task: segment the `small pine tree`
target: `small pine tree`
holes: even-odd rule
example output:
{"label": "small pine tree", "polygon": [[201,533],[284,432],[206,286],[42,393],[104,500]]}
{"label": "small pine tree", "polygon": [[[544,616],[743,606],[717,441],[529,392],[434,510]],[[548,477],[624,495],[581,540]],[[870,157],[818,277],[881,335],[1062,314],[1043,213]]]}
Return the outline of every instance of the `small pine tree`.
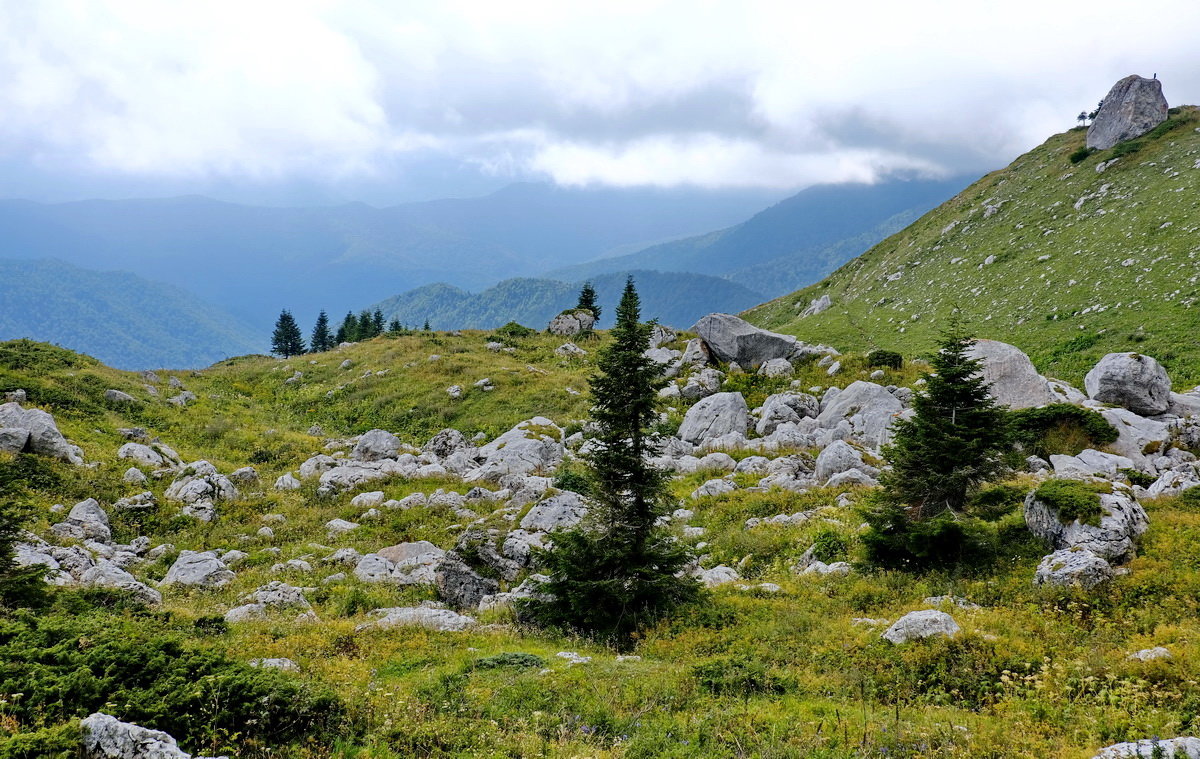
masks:
{"label": "small pine tree", "polygon": [[581,288],[576,308],[590,310],[598,321],[601,315],[601,307],[598,305],[596,292],[593,286],[590,282],[585,282]]}
{"label": "small pine tree", "polygon": [[427,318],[424,322],[423,327],[423,331],[428,332],[432,331],[431,330],[430,322]]}
{"label": "small pine tree", "polygon": [[375,337],[373,315],[369,309],[364,309],[358,313],[356,321],[358,326],[357,333],[357,340],[361,341],[370,339]]}
{"label": "small pine tree", "polygon": [[388,329],[389,333],[397,334],[403,331],[403,326],[398,318],[391,319]]}
{"label": "small pine tree", "polygon": [[594,403],[591,415],[596,431],[586,460],[594,503],[585,526],[553,535],[553,549],[539,554],[540,562],[551,578],[540,587],[549,597],[524,604],[521,612],[539,624],[588,633],[619,644],[627,642],[634,631],[701,595],[699,585],[693,578],[678,576],[689,557],[687,550],[655,523],[668,509],[667,475],[647,462],[657,449],[651,426],[657,421],[657,392],[664,384],[659,367],[643,355],[649,345],[650,326],[639,322],[640,303],[631,277],[618,307],[612,343],[599,352],[598,373],[589,380]]}
{"label": "small pine tree", "polygon": [[300,329],[291,313],[285,309],[281,313],[276,323],[272,340],[272,351],[285,358],[303,354],[305,350],[304,341]]}
{"label": "small pine tree", "polygon": [[980,373],[982,364],[968,355],[975,341],[965,330],[958,319],[954,317],[939,343],[939,351],[932,360],[933,372],[926,375],[926,391],[913,397],[913,419],[899,421],[894,425],[892,446],[884,453],[892,467],[881,479],[885,489],[908,507],[912,517],[919,520],[962,511],[971,493],[982,483],[1004,471],[1003,455],[1011,446],[1009,415],[989,396],[989,386]]}
{"label": "small pine tree", "polygon": [[355,342],[359,340],[358,333],[359,329],[357,320],[352,312],[347,312],[340,327],[339,328],[335,337],[337,344],[345,342]]}
{"label": "small pine tree", "polygon": [[386,324],[385,318],[382,310],[376,309],[372,316],[372,326],[373,336],[377,336],[383,334]]}
{"label": "small pine tree", "polygon": [[313,330],[310,342],[310,351],[315,353],[327,351],[334,347],[333,336],[330,332],[327,313],[321,309]]}

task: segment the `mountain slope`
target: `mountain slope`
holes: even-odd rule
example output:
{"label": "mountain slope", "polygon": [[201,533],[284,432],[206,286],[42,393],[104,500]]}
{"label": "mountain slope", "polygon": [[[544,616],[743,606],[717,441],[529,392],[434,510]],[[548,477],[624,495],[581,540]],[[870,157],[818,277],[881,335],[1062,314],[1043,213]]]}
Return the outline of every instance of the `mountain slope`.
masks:
{"label": "mountain slope", "polygon": [[[425,286],[390,298],[371,307],[381,309],[389,320],[395,318],[408,325],[422,325],[427,319],[433,329],[490,329],[512,321],[541,329],[554,316],[575,304],[581,283],[570,283],[549,279],[516,278],[507,280],[476,294],[442,283]],[[627,275],[634,277],[641,297],[643,317],[679,327],[687,327],[712,310],[737,311],[763,301],[761,294],[719,278],[696,274],[633,271],[605,274],[592,279],[602,310],[602,325],[610,325]]]}
{"label": "mountain slope", "polygon": [[722,277],[773,296],[812,283],[878,241],[900,229],[968,184],[967,179],[958,178],[936,181],[892,181],[874,185],[854,184],[812,186],[758,213],[743,223],[699,236],[656,245],[628,255],[605,259],[551,272],[548,276],[582,279],[604,272],[634,269],[695,272]]}
{"label": "mountain slope", "polygon": [[[1200,293],[1200,111],[1184,106],[1151,134],[1072,163],[1068,157],[1085,144],[1081,128],[1054,136],[1002,170],[989,174],[903,231],[882,242],[819,283],[748,311],[747,317],[759,325],[845,348],[881,347],[909,352],[928,350],[954,306],[960,308],[977,335],[1017,344],[1028,352],[1041,369],[1076,383],[1099,356],[1111,351],[1141,351],[1165,362],[1177,383],[1200,383],[1200,343],[1196,339]],[[820,295],[830,295],[833,307],[817,316],[801,317],[802,308]]]}
{"label": "mountain slope", "polygon": [[105,272],[81,269],[59,261],[0,260],[0,339],[27,338],[51,342],[88,353],[113,366],[128,369],[201,367],[230,356],[265,350],[267,340],[227,314],[177,288],[149,281],[125,272]]}
{"label": "mountain slope", "polygon": [[0,200],[0,258],[57,258],[77,265],[119,268],[183,287],[245,319],[268,326],[281,307],[291,308],[307,324],[321,307],[335,313],[422,284],[443,281],[462,287],[483,288],[509,277],[537,274],[549,266],[581,262],[623,245],[641,245],[705,231],[717,218],[728,224],[745,218],[770,202],[771,196],[755,191],[563,189],[545,185],[517,185],[481,198],[453,199],[376,208],[361,204],[313,208],[278,208],[245,206],[197,197],[46,204],[17,200]]}

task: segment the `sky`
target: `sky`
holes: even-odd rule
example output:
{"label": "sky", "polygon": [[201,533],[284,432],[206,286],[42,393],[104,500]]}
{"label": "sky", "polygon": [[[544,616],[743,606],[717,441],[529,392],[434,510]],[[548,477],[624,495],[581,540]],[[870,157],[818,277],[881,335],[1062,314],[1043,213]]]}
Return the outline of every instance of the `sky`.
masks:
{"label": "sky", "polygon": [[379,205],[417,199],[477,195],[516,181],[548,181],[567,186],[793,190],[821,182],[874,181],[894,175],[942,176],[995,169],[1074,122],[1126,74],[1158,75],[1171,104],[1200,103],[1200,56],[1195,52],[1200,6],[1195,0],[1145,0],[1135,6],[1107,0],[919,0],[840,3],[790,2],[459,0],[429,2],[346,0],[0,0],[0,197],[60,200],[194,194],[273,204],[361,201]]}

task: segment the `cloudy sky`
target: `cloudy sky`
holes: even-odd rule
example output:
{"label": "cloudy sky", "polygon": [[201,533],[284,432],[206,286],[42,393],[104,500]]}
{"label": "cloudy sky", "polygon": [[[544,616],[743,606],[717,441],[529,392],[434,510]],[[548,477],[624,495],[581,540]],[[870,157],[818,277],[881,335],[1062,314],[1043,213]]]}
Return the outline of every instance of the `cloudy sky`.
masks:
{"label": "cloudy sky", "polygon": [[261,202],[395,201],[482,192],[517,180],[550,180],[565,185],[794,189],[818,182],[871,180],[897,172],[940,174],[992,169],[1072,123],[1123,74],[1158,74],[1171,104],[1200,102],[1200,4],[1194,0],[1145,0],[1135,5],[1105,0],[905,0],[859,0],[853,3],[771,2],[510,0],[503,2],[369,0],[0,0],[0,196],[53,200],[194,192]]}

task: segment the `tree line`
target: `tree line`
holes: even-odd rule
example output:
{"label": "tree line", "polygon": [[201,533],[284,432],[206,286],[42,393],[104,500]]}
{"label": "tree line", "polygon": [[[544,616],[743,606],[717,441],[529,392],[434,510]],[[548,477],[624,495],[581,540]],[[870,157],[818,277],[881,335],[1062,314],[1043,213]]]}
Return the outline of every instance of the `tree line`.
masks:
{"label": "tree line", "polygon": [[[331,329],[330,321],[325,309],[320,312],[313,329],[309,341],[305,342],[302,331],[289,309],[283,309],[276,322],[272,338],[272,352],[285,358],[308,353],[316,353],[331,350],[342,343],[368,340],[383,334],[406,334],[415,331],[395,319],[387,323],[381,309],[365,309],[356,314],[348,312],[336,330]],[[421,329],[427,332],[432,330],[427,319]]]}

